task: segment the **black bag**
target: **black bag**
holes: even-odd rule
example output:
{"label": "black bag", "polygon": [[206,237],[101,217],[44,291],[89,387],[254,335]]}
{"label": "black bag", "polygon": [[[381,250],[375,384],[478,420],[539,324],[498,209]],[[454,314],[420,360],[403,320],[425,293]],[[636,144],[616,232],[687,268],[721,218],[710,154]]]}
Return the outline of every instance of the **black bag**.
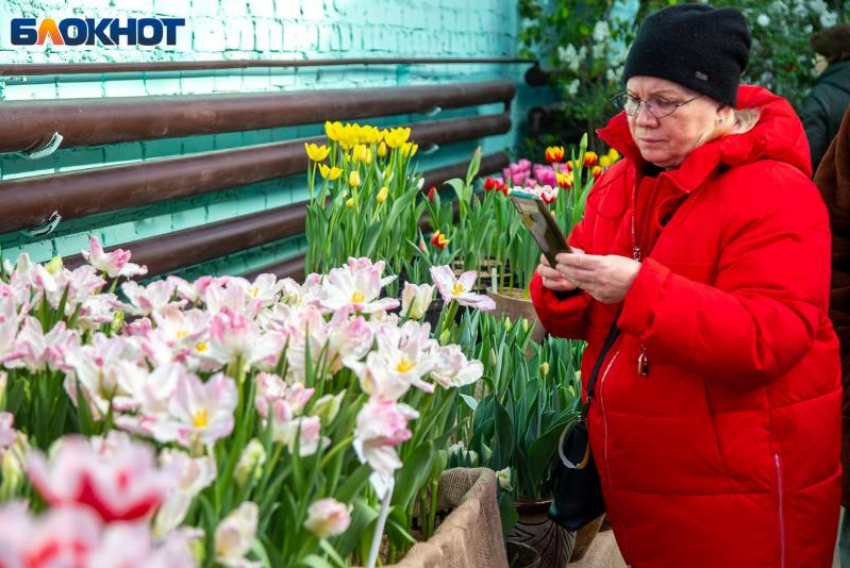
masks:
{"label": "black bag", "polygon": [[604,360],[620,333],[617,326],[620,310],[618,310],[588,381],[588,394],[579,420],[566,428],[559,442],[555,476],[556,480],[555,493],[548,512],[549,517],[556,523],[570,531],[576,531],[601,515],[605,511],[600,478],[590,449],[586,416],[590,404],[595,393],[595,385]]}

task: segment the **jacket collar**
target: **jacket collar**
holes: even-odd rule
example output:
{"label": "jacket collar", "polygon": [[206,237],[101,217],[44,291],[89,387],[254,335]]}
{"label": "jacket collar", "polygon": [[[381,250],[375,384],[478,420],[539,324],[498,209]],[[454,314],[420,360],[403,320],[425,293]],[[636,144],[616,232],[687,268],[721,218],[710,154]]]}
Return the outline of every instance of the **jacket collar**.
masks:
{"label": "jacket collar", "polygon": [[[738,92],[738,109],[753,109],[759,111],[759,120],[755,127],[747,133],[727,135],[697,148],[688,155],[679,168],[662,172],[661,177],[665,177],[683,193],[688,194],[701,186],[721,165],[736,166],[767,158],[790,163],[811,178],[808,145],[802,125],[788,102],[760,87],[741,85]],[[637,172],[641,172],[645,163],[631,135],[626,114],[622,112],[612,118],[606,127],[597,131],[598,136],[627,159]]]}

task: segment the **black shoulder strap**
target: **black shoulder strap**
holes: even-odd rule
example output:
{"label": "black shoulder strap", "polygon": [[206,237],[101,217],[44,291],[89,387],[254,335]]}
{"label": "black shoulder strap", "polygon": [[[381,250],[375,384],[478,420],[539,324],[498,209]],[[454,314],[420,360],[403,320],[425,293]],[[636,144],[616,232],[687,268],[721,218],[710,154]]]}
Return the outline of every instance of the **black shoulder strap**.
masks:
{"label": "black shoulder strap", "polygon": [[595,365],[588,380],[587,397],[581,414],[586,415],[590,403],[595,394],[595,386],[603,363],[606,356],[620,334],[620,330],[617,325],[618,320],[622,309],[622,304],[616,313],[613,322],[601,349]]}

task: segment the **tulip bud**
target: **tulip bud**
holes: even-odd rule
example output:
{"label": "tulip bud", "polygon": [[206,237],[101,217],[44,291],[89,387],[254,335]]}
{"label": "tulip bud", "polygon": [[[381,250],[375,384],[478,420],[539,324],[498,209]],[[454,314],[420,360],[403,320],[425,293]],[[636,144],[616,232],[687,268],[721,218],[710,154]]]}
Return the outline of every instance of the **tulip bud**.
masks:
{"label": "tulip bud", "polygon": [[354,206],[355,202],[354,198],[349,198],[346,202],[346,207],[351,208]]}
{"label": "tulip bud", "polygon": [[0,483],[0,501],[8,501],[14,497],[26,477],[25,473],[24,466],[28,459],[30,448],[25,434],[18,432],[14,444],[2,452],[0,459],[0,476],[2,476],[2,483]]}
{"label": "tulip bud", "polygon": [[308,517],[304,523],[304,527],[320,538],[326,538],[344,533],[350,524],[350,507],[332,498],[326,498],[315,502],[311,505],[308,511]]}
{"label": "tulip bud", "polygon": [[118,310],[114,314],[112,322],[110,322],[110,329],[113,334],[116,334],[124,326],[125,320],[125,315],[123,311]]}
{"label": "tulip bud", "polygon": [[456,443],[449,446],[448,450],[449,456],[462,455],[465,449],[464,441],[460,441]]}
{"label": "tulip bud", "polygon": [[492,449],[485,444],[482,444],[483,456],[483,461],[484,463],[488,463],[492,456]]}
{"label": "tulip bud", "polygon": [[439,338],[439,343],[442,345],[447,345],[451,338],[451,334],[449,329],[446,329],[446,330],[442,332]]}
{"label": "tulip bud", "polygon": [[327,394],[318,399],[312,408],[310,415],[315,416],[320,418],[323,424],[330,424],[336,417],[340,409],[342,400],[345,394],[345,390],[335,395]]}
{"label": "tulip bud", "polygon": [[261,442],[256,437],[250,441],[241,454],[234,473],[234,478],[238,485],[243,486],[252,476],[252,481],[258,481],[262,474],[262,469],[267,457],[265,449]]}
{"label": "tulip bud", "polygon": [[378,147],[378,154],[380,158],[382,158],[386,157],[387,153],[387,148],[386,143],[382,141]]}
{"label": "tulip bud", "polygon": [[511,483],[512,479],[512,473],[510,467],[506,467],[495,474],[499,483],[500,488],[507,491],[512,491],[512,487]]}
{"label": "tulip bud", "polygon": [[349,184],[353,187],[358,187],[360,184],[360,178],[359,173],[356,169],[350,173],[349,178]]}
{"label": "tulip bud", "polygon": [[429,200],[432,204],[435,200],[435,196],[437,191],[435,186],[432,186],[429,190],[427,196]]}
{"label": "tulip bud", "polygon": [[504,325],[506,332],[510,332],[512,328],[513,325],[511,320],[510,317],[505,317],[504,324]]}
{"label": "tulip bud", "polygon": [[550,368],[548,361],[544,361],[540,366],[540,371],[543,376],[547,376],[549,374]]}
{"label": "tulip bud", "polygon": [[388,196],[388,188],[384,185],[379,191],[376,197],[376,199],[378,203],[382,203],[386,201]]}
{"label": "tulip bud", "polygon": [[489,355],[490,365],[493,367],[497,366],[498,360],[497,354],[495,348],[491,347]]}
{"label": "tulip bud", "polygon": [[52,275],[59,273],[64,267],[63,262],[61,256],[57,255],[52,258],[49,262],[44,265],[45,269]]}

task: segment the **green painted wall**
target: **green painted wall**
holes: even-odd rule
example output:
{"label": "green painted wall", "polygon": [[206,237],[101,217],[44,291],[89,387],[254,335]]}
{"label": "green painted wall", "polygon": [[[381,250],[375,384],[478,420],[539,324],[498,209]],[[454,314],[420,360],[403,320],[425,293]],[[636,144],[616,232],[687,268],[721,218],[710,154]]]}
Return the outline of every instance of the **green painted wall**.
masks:
{"label": "green painted wall", "polygon": [[[3,0],[0,10],[0,64],[227,59],[300,59],[368,57],[511,57],[516,53],[517,11],[515,0],[428,1],[272,0]],[[480,141],[486,153],[516,147],[518,126],[529,104],[541,96],[521,82],[526,65],[427,65],[423,66],[392,66],[229,70],[210,72],[177,72],[15,77],[0,78],[0,109],[4,101],[278,91],[430,84],[510,78],[518,83],[518,97],[511,106],[515,128],[506,135]],[[115,245],[243,215],[305,199],[304,175],[291,177],[148,207],[60,223],[52,234],[37,239],[21,232],[3,234],[0,222],[0,247],[7,258],[27,250],[36,261],[72,254],[87,246],[88,234],[97,234],[105,245]],[[0,155],[0,181],[158,158],[286,140],[324,133],[320,124],[296,127],[61,150],[39,161],[12,154]],[[23,49],[9,45],[9,22],[12,17],[60,18],[71,15],[91,17],[173,16],[186,18],[187,25],[178,31],[178,45],[172,48],[79,48],[58,46]],[[187,276],[243,272],[292,255],[304,248],[303,238],[297,237],[213,261],[187,271]],[[477,143],[473,141],[443,147],[433,155],[419,157],[421,170],[469,158]],[[439,118],[500,112],[501,104],[441,113]],[[389,125],[428,118],[416,114],[364,122]]]}

